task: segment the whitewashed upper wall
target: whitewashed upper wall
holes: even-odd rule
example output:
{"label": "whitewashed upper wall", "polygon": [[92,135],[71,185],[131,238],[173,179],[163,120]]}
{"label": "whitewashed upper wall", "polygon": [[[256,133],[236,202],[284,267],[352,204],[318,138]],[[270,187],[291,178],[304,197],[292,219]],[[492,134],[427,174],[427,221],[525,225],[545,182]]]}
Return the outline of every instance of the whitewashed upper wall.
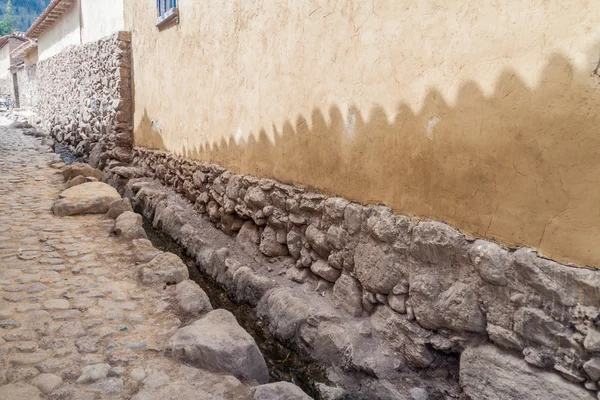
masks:
{"label": "whitewashed upper wall", "polygon": [[82,43],[87,43],[95,41],[108,36],[124,29],[123,0],[82,0],[81,6],[82,22]]}
{"label": "whitewashed upper wall", "polygon": [[78,0],[70,9],[63,14],[59,20],[57,20],[51,28],[39,37],[38,46],[39,62],[47,59],[59,53],[69,46],[81,44],[80,13],[80,1]]}
{"label": "whitewashed upper wall", "polygon": [[39,54],[39,61],[47,59],[61,52],[71,45],[78,45],[93,42],[113,34],[124,29],[123,0],[77,0],[73,6],[46,32],[40,36],[38,44]]}
{"label": "whitewashed upper wall", "polygon": [[8,79],[10,76],[10,70],[9,72],[10,64],[10,47],[8,43],[1,49],[0,50],[0,79]]}

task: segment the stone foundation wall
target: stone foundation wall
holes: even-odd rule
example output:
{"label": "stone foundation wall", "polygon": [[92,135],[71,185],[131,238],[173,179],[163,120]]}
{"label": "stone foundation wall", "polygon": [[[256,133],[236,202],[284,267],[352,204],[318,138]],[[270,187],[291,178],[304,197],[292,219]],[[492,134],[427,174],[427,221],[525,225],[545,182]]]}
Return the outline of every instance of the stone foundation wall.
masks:
{"label": "stone foundation wall", "polygon": [[31,65],[33,66],[24,67],[17,70],[17,75],[19,94],[20,108],[24,109],[33,110],[36,108],[38,95],[37,90],[37,65]]}
{"label": "stone foundation wall", "polygon": [[[198,214],[207,214],[211,222],[230,235],[250,238],[264,256],[294,261],[284,275],[294,282],[314,282],[326,290],[333,306],[346,312],[349,318],[371,318],[385,310],[391,312],[379,324],[394,324],[389,342],[403,344],[394,347],[412,368],[429,368],[439,356],[459,353],[478,344],[490,342],[532,366],[557,373],[576,385],[584,385],[589,390],[597,390],[600,344],[600,271],[568,266],[543,258],[530,248],[508,249],[491,242],[469,238],[444,223],[398,215],[385,206],[366,206],[270,180],[234,174],[217,165],[209,165],[174,157],[167,153],[143,149],[133,149],[133,168],[108,172],[124,181],[141,177],[157,180],[185,197]],[[163,217],[169,213],[156,205]]]}
{"label": "stone foundation wall", "polygon": [[112,36],[84,45],[72,47],[49,59],[37,63],[37,76],[38,94],[36,111],[44,126],[58,142],[67,144],[72,152],[78,156],[85,156],[95,166],[103,167],[110,158],[125,162],[130,161],[132,142],[131,61],[131,34],[126,32],[121,32]]}

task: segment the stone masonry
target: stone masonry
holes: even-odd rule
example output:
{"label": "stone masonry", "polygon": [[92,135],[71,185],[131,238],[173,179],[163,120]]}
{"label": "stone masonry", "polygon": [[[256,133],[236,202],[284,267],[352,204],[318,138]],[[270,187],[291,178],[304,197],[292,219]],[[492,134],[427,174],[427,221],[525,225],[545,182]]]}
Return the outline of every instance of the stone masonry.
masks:
{"label": "stone masonry", "polygon": [[[132,199],[147,217],[186,247],[201,267],[244,299],[258,305],[260,311],[270,319],[272,331],[282,339],[298,342],[318,357],[336,361],[348,370],[361,370],[382,378],[401,370],[434,369],[453,355],[492,342],[494,351],[529,368],[553,372],[549,376],[562,376],[557,382],[542,384],[555,393],[572,392],[571,398],[589,399],[597,389],[600,342],[600,272],[561,264],[544,258],[530,248],[508,249],[488,241],[469,238],[447,224],[398,215],[385,206],[366,206],[271,180],[235,174],[217,165],[209,165],[174,157],[167,153],[138,148],[134,150],[134,167],[114,167],[108,171],[109,181]],[[235,263],[230,250],[206,250],[206,239],[200,237],[200,222],[189,216],[194,213],[207,215],[211,222],[255,254],[272,263],[286,265],[278,274],[292,282],[311,284],[337,311],[344,310],[346,321],[367,321],[382,343],[376,352],[381,351],[377,366],[356,352],[358,337],[350,337],[340,319],[323,316],[314,321],[291,318],[289,308],[296,301],[310,304],[309,300],[295,299],[257,278],[247,279],[244,284],[253,296],[241,293],[235,277],[240,265]],[[496,378],[461,373],[461,384],[471,386],[472,380]],[[318,342],[334,334],[340,340],[324,349]],[[242,264],[260,275],[266,272],[246,259]],[[498,378],[510,372],[497,365]],[[387,364],[385,353],[398,355]],[[178,195],[174,197],[167,188],[172,188]],[[554,383],[568,388],[558,390]],[[482,394],[472,398],[491,398]],[[277,286],[289,286],[279,280]]]}
{"label": "stone masonry", "polygon": [[92,165],[103,167],[109,159],[113,159],[126,162],[130,160],[132,143],[131,74],[130,33],[122,32],[92,43],[72,47],[49,59],[37,63],[37,84],[38,88],[37,115],[40,119],[44,128],[59,142],[66,144],[72,152],[78,156],[86,156]]}

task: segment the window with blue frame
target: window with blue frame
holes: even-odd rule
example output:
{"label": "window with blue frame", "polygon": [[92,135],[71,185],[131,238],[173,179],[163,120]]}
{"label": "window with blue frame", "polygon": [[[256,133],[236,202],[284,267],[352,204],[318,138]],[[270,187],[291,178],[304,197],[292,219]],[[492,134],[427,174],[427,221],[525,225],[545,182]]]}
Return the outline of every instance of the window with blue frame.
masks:
{"label": "window with blue frame", "polygon": [[156,0],[157,9],[158,15],[157,21],[157,25],[161,25],[169,21],[178,21],[178,0]]}

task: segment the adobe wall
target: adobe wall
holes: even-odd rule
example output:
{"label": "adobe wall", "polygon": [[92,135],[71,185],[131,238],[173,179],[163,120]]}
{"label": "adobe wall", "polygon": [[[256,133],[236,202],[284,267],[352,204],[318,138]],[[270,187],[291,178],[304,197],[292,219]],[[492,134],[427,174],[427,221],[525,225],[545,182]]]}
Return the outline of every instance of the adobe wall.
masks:
{"label": "adobe wall", "polygon": [[133,31],[133,57],[136,68],[135,145],[158,149],[196,160],[218,163],[232,171],[316,188],[323,192],[370,204],[384,203],[400,214],[446,221],[467,233],[513,246],[529,246],[560,262],[600,267],[600,208],[594,206],[600,202],[600,135],[600,101],[598,77],[593,74],[600,52],[600,9],[583,0],[572,1],[567,9],[561,0],[480,2],[476,1],[347,1],[250,1],[211,2],[179,0],[180,24],[160,31],[155,27],[156,5],[151,1],[125,0],[126,29]]}

